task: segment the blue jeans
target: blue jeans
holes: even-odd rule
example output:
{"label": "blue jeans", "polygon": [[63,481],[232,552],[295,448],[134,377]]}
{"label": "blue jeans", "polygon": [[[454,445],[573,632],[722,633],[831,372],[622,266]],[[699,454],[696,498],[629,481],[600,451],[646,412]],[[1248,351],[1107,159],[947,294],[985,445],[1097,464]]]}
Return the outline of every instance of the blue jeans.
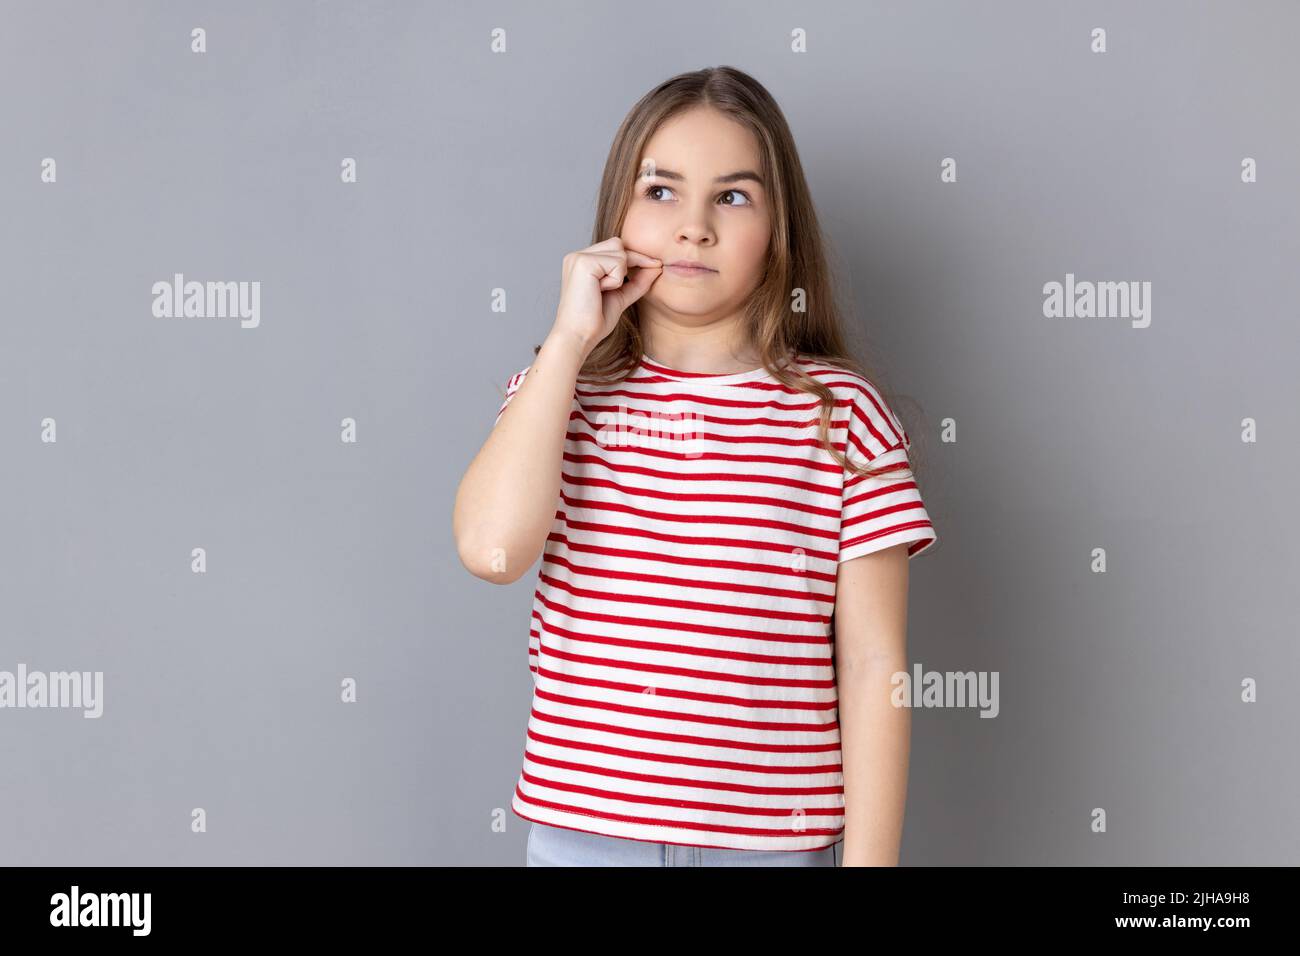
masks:
{"label": "blue jeans", "polygon": [[836,866],[835,845],[816,850],[780,851],[695,847],[608,836],[534,822],[530,822],[526,853],[526,866],[795,866]]}

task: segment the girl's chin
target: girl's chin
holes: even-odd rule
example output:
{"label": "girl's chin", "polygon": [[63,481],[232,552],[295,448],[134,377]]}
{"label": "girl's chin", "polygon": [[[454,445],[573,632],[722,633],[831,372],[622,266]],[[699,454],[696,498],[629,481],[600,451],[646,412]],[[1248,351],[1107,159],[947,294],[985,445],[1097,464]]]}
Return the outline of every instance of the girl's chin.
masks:
{"label": "girl's chin", "polygon": [[716,308],[720,298],[715,291],[710,292],[686,287],[687,288],[663,289],[653,288],[647,292],[644,298],[658,305],[679,311],[696,310],[704,311]]}

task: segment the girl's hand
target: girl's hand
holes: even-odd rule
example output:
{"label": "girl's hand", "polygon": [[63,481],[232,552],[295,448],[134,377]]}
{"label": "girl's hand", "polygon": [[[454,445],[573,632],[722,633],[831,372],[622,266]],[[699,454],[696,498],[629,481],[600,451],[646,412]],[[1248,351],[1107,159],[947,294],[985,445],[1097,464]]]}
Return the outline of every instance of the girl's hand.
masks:
{"label": "girl's hand", "polygon": [[615,236],[596,244],[567,254],[563,260],[561,294],[554,328],[567,334],[575,335],[589,352],[611,332],[624,311],[645,294],[662,272],[663,261],[624,247],[622,238]]}

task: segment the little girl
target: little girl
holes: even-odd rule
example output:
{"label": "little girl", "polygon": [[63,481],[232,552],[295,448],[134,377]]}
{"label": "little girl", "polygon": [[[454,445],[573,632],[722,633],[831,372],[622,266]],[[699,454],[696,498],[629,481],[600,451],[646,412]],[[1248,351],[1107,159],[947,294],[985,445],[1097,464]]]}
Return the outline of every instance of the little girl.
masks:
{"label": "little girl", "polygon": [[453,523],[460,559],[476,577],[507,585],[541,559],[528,644],[534,698],[512,810],[530,823],[528,865],[833,865],[841,841],[844,865],[895,865],[901,838],[910,734],[909,711],[891,704],[892,674],[906,670],[907,561],[938,540],[911,471],[910,438],[881,393],[846,353],[816,215],[789,128],[767,89],[739,70],[723,67],[682,74],[659,85],[634,106],[615,135],[602,180],[592,246],[565,255],[557,319],[531,364],[510,377],[496,423],[458,488]]}

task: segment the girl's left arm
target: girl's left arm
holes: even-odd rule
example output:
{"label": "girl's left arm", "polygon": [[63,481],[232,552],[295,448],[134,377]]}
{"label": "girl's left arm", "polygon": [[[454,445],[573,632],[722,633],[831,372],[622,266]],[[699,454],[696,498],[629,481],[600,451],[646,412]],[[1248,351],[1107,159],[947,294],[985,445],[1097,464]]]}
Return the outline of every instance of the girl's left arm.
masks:
{"label": "girl's left arm", "polygon": [[895,707],[891,702],[893,674],[908,671],[906,648],[908,569],[907,543],[851,559],[839,565],[834,620],[834,651],[845,797],[845,827],[842,866],[896,866],[898,862],[906,799],[911,723],[910,707]]}

